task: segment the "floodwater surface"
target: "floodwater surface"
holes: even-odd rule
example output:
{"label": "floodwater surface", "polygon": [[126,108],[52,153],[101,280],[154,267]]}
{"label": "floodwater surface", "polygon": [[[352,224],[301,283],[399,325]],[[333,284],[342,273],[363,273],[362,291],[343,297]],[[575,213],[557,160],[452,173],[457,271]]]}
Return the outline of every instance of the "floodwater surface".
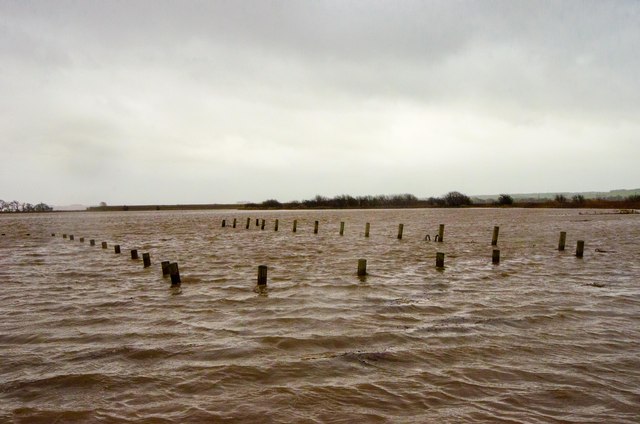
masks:
{"label": "floodwater surface", "polygon": [[[272,422],[321,423],[600,422],[637,423],[640,418],[640,216],[580,210],[464,209],[417,209],[409,210],[325,211],[185,211],[23,214],[1,215],[0,249],[0,422],[34,423],[73,422],[99,423]],[[178,261],[183,285],[173,289],[159,266],[163,260]],[[500,265],[491,264],[493,226],[499,225]],[[268,265],[268,289],[255,290],[258,265]],[[152,267],[144,268],[141,260],[130,260],[129,249],[151,253]],[[367,259],[368,276],[359,278],[356,273],[359,258]],[[559,231],[567,231],[566,251],[557,251]],[[584,258],[575,258],[576,240],[585,240]],[[436,252],[445,252],[445,269],[435,269]],[[446,224],[443,243],[433,241],[439,224]],[[396,238],[400,222],[404,224],[403,239]],[[365,222],[370,222],[370,237],[364,237]],[[256,218],[267,220],[264,229],[256,225]],[[339,236],[340,221],[345,221],[345,235]],[[123,253],[114,254],[113,244],[120,244]],[[291,232],[293,220],[298,219],[298,232]],[[316,220],[320,221],[318,235],[312,231]]]}

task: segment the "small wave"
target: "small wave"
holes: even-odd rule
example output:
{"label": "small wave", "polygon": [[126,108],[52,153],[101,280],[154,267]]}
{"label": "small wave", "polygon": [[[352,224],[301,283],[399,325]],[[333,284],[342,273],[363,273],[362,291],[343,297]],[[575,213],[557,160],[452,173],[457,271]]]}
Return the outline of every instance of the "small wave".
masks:
{"label": "small wave", "polygon": [[126,383],[125,379],[97,373],[83,374],[63,374],[40,378],[24,380],[18,380],[0,384],[1,391],[7,393],[16,393],[33,391],[38,392],[45,390],[62,390],[66,391],[74,389],[89,389],[122,384]]}
{"label": "small wave", "polygon": [[69,423],[82,423],[95,422],[95,412],[89,409],[81,410],[73,410],[67,409],[61,410],[25,407],[21,407],[13,410],[11,414],[14,422],[34,424],[46,424]]}

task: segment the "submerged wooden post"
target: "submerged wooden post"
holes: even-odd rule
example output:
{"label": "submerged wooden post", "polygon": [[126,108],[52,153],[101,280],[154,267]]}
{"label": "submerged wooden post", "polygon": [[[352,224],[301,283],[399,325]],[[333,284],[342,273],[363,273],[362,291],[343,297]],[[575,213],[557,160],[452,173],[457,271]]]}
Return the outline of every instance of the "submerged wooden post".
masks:
{"label": "submerged wooden post", "polygon": [[439,226],[438,237],[438,242],[443,242],[444,233],[444,229],[445,225],[444,224],[440,224]]}
{"label": "submerged wooden post", "polygon": [[491,245],[493,246],[497,246],[498,237],[499,233],[499,226],[494,226],[492,238]]}
{"label": "submerged wooden post", "polygon": [[168,261],[162,261],[161,263],[161,267],[163,276],[169,275],[170,273],[170,269],[169,271],[170,266],[170,262]]}
{"label": "submerged wooden post", "polygon": [[236,228],[237,224],[237,220],[235,217],[233,220],[232,227],[235,228]]}
{"label": "submerged wooden post", "polygon": [[79,241],[82,243],[84,243],[85,240],[84,237],[80,237]]}
{"label": "submerged wooden post", "polygon": [[73,241],[74,239],[74,235],[70,235],[69,238],[69,240]]}
{"label": "submerged wooden post", "polygon": [[560,234],[558,246],[558,251],[563,251],[565,250],[566,236],[567,233],[565,231],[561,231]]}
{"label": "submerged wooden post", "polygon": [[344,232],[345,224],[343,220],[341,223],[340,221],[340,228],[339,235],[342,236],[344,235]]}
{"label": "submerged wooden post", "polygon": [[499,264],[500,260],[500,250],[496,249],[493,249],[492,256],[492,263],[495,264]]}
{"label": "submerged wooden post", "polygon": [[316,220],[314,224],[314,234],[318,234],[319,223],[320,222]]}
{"label": "submerged wooden post", "polygon": [[276,231],[277,233],[279,226],[279,219],[275,219],[274,231]]}
{"label": "submerged wooden post", "polygon": [[90,239],[90,246],[95,246],[95,241],[94,239]]}
{"label": "submerged wooden post", "polygon": [[365,259],[359,259],[358,262],[357,275],[360,276],[366,276],[367,274],[366,270],[367,264],[367,260]]}
{"label": "submerged wooden post", "polygon": [[63,239],[66,239],[67,238],[67,234],[63,234]]}
{"label": "submerged wooden post", "polygon": [[400,223],[398,229],[398,233],[397,237],[399,240],[402,239],[403,234],[403,230],[404,224]]}
{"label": "submerged wooden post", "polygon": [[120,245],[115,245],[114,248],[114,253],[116,254],[120,254],[121,252]]}
{"label": "submerged wooden post", "polygon": [[257,285],[262,286],[266,286],[267,284],[267,275],[268,269],[266,265],[259,265],[258,268]]}
{"label": "submerged wooden post", "polygon": [[101,245],[103,249],[107,249],[107,242],[102,242]]}
{"label": "submerged wooden post", "polygon": [[55,237],[55,233],[51,233],[51,236],[54,237]]}
{"label": "submerged wooden post", "polygon": [[175,262],[169,264],[169,273],[171,280],[171,285],[174,286],[178,286],[181,284],[181,280],[179,270],[178,264]]}
{"label": "submerged wooden post", "polygon": [[441,269],[444,268],[444,264],[445,254],[441,252],[437,252],[436,255],[436,268],[437,268]]}
{"label": "submerged wooden post", "polygon": [[249,229],[250,227],[250,217],[248,217],[246,223],[246,229]]}
{"label": "submerged wooden post", "polygon": [[138,253],[137,249],[133,249],[130,251],[131,255],[131,259],[134,260],[139,259]]}
{"label": "submerged wooden post", "polygon": [[297,220],[294,220],[293,223],[292,232],[294,232],[294,234],[297,230]]}
{"label": "submerged wooden post", "polygon": [[224,218],[222,221],[222,226],[223,228],[226,227],[226,221]]}
{"label": "submerged wooden post", "polygon": [[146,268],[151,266],[150,254],[148,253],[143,253],[143,267]]}
{"label": "submerged wooden post", "polygon": [[261,230],[264,230],[266,221],[265,219],[262,219],[261,224]]}
{"label": "submerged wooden post", "polygon": [[365,225],[365,233],[364,235],[365,237],[369,237],[370,229],[370,224],[368,221]]}
{"label": "submerged wooden post", "polygon": [[578,240],[577,242],[576,251],[576,257],[581,258],[583,257],[584,250],[584,246],[585,242],[582,240]]}

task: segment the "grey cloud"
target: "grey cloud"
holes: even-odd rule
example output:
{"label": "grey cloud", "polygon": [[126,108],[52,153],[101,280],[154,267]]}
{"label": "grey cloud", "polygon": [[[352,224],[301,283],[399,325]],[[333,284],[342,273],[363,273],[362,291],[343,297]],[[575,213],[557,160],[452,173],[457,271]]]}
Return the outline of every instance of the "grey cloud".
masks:
{"label": "grey cloud", "polygon": [[[558,177],[535,178],[535,161],[549,161],[549,148],[558,146],[557,164],[576,154],[584,164],[603,159],[624,164],[639,150],[632,142],[640,132],[635,122],[640,111],[640,55],[639,3],[632,1],[576,1],[554,2],[504,1],[336,1],[314,2],[280,1],[55,1],[0,2],[0,145],[24,166],[37,167],[49,159],[59,174],[82,175],[94,182],[94,191],[123,187],[118,195],[130,203],[149,195],[127,185],[127,179],[160,180],[169,188],[162,196],[184,196],[181,201],[193,201],[206,192],[197,182],[227,181],[226,188],[219,191],[222,201],[273,196],[250,183],[255,177],[270,183],[268,189],[284,199],[324,194],[416,191],[416,195],[439,194],[447,189],[431,183],[435,178],[471,192],[498,191],[506,179],[527,187],[527,191],[546,190],[532,185],[557,186]],[[613,185],[633,180],[633,173],[616,169],[607,172]],[[488,171],[486,165],[502,166],[505,172]],[[113,181],[107,181],[107,171],[119,170]],[[0,189],[10,189],[10,182],[3,181]],[[442,165],[421,166],[425,161]],[[496,148],[493,157],[484,152]]]}

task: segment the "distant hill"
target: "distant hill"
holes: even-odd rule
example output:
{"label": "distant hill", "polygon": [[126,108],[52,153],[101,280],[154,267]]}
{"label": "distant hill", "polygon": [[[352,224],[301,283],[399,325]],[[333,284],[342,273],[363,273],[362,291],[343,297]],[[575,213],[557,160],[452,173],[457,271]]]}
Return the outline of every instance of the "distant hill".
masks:
{"label": "distant hill", "polygon": [[[597,192],[593,191],[589,192],[560,192],[538,193],[504,193],[510,195],[515,200],[534,199],[539,200],[554,199],[558,195],[564,195],[567,199],[571,199],[574,195],[582,195],[586,199],[600,199],[621,200],[632,195],[640,195],[640,188],[635,189],[619,189],[606,192]],[[494,194],[492,195],[483,195],[471,196],[475,199],[488,200],[499,198],[499,194]]]}

